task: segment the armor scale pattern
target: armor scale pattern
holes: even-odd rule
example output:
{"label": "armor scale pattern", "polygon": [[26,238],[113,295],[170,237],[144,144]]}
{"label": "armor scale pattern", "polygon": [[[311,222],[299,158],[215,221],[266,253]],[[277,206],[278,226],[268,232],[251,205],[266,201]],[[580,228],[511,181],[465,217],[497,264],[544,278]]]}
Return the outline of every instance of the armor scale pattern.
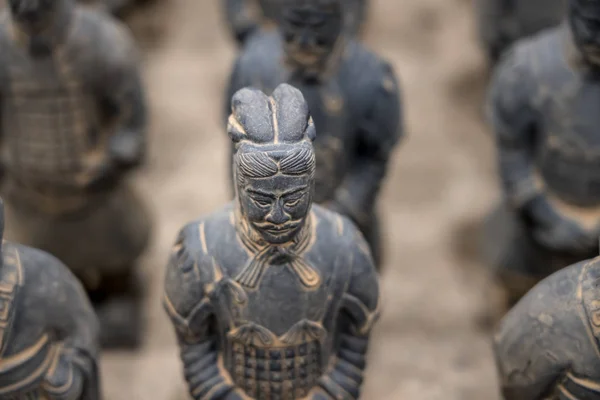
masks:
{"label": "armor scale pattern", "polygon": [[293,400],[307,395],[309,390],[317,384],[317,380],[322,375],[321,364],[321,345],[319,341],[315,340],[300,344],[277,348],[260,347],[246,344],[233,338],[232,345],[231,365],[234,365],[233,381],[249,395],[254,398],[268,400]]}
{"label": "armor scale pattern", "polygon": [[71,69],[58,53],[55,63],[50,64],[45,75],[31,73],[20,65],[13,63],[9,68],[11,88],[9,100],[13,114],[12,118],[14,125],[8,138],[12,171],[24,184],[33,180],[53,184],[76,184],[76,175],[82,171],[85,151],[86,126],[85,97],[80,82],[73,78]]}

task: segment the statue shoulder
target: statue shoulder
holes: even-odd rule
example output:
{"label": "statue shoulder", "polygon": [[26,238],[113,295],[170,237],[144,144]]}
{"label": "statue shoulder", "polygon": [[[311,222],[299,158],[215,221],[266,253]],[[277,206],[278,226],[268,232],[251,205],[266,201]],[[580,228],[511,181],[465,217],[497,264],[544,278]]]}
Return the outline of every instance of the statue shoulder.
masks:
{"label": "statue shoulder", "polygon": [[319,233],[329,233],[318,241],[332,241],[327,247],[334,251],[343,253],[348,259],[349,272],[347,289],[343,296],[343,308],[347,311],[354,321],[358,330],[367,333],[377,319],[379,311],[379,286],[378,277],[368,244],[359,230],[351,220],[341,215],[318,206],[313,206],[314,213],[319,222]]}
{"label": "statue shoulder", "polygon": [[[582,274],[585,270],[587,262],[584,261],[565,268],[543,280],[527,293],[507,314],[502,320],[494,337],[494,349],[499,370],[508,386],[527,386],[529,381],[544,376],[552,376],[561,372],[568,366],[580,360],[577,354],[587,352],[594,354],[594,343],[590,342],[586,322],[582,317],[582,306],[579,291]],[[537,359],[535,365],[530,365],[531,359]]]}
{"label": "statue shoulder", "polygon": [[[212,246],[217,245],[223,229],[228,229],[231,225],[228,220],[228,212],[220,212],[206,218],[202,218],[188,224],[181,229],[172,248],[166,271],[164,285],[164,301],[167,312],[173,316],[177,316],[186,319],[198,304],[205,300],[208,290],[218,278],[216,263],[211,250]],[[215,228],[222,231],[215,233]]]}
{"label": "statue shoulder", "polygon": [[[4,242],[2,248],[3,258],[3,262],[13,265],[17,265],[21,272],[24,286],[34,288],[35,293],[44,294],[59,293],[66,288],[72,288],[82,296],[86,296],[82,285],[80,282],[64,263],[51,254],[39,249],[11,242]],[[52,289],[46,290],[39,290],[44,287]]]}
{"label": "statue shoulder", "polygon": [[[77,23],[74,35],[78,48],[83,46],[82,51],[88,51],[92,48],[93,56],[92,61],[109,69],[121,68],[136,63],[139,55],[132,35],[128,27],[123,23],[105,12],[85,7],[78,7],[76,13]],[[94,45],[90,46],[90,42]]]}

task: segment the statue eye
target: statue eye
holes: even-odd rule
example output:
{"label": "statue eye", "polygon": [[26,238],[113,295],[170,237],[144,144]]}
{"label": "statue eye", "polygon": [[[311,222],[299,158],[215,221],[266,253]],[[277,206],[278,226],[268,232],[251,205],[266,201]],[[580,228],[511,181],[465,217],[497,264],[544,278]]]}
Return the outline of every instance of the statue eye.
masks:
{"label": "statue eye", "polygon": [[304,196],[302,195],[303,196],[287,199],[284,203],[286,207],[293,207],[297,205],[299,205],[298,204]]}
{"label": "statue eye", "polygon": [[258,199],[253,199],[254,202],[261,207],[269,207],[271,204],[272,203],[266,200]]}

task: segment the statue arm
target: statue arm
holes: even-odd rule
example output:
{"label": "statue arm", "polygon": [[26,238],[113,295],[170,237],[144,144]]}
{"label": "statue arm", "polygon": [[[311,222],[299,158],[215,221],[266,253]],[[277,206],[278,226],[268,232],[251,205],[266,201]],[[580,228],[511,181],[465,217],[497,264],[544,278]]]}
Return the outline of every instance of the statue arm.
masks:
{"label": "statue arm", "polygon": [[257,0],[223,0],[224,12],[227,24],[238,45],[242,46],[247,38],[259,27],[259,21],[261,17],[259,13],[260,9],[256,1]]}
{"label": "statue arm", "polygon": [[503,61],[498,67],[493,77],[488,96],[487,110],[489,119],[495,135],[500,176],[503,188],[504,196],[511,207],[536,224],[549,226],[559,218],[560,214],[549,202],[543,189],[535,177],[533,156],[536,137],[536,113],[530,102],[531,93],[535,92],[533,77],[529,74],[523,59],[526,55],[517,48],[507,54]]}
{"label": "statue arm", "polygon": [[320,380],[319,387],[333,399],[359,399],[366,364],[366,359],[370,332],[379,315],[379,287],[377,275],[367,244],[360,233],[347,222],[346,229],[352,231],[355,238],[351,245],[351,249],[353,267],[348,289],[343,296],[338,330],[339,340],[339,345],[336,351],[335,360],[327,372]]}
{"label": "statue arm", "polygon": [[581,365],[581,361],[586,358],[585,354],[593,354],[596,344],[580,314],[581,301],[579,291],[582,268],[588,262],[586,261],[565,268],[542,281],[517,303],[502,320],[493,338],[493,347],[502,397],[508,400],[542,400],[558,386],[564,383],[565,374],[571,369]]}
{"label": "statue arm", "polygon": [[376,87],[376,91],[370,101],[372,106],[367,114],[363,118],[354,159],[346,177],[336,192],[334,201],[339,211],[348,216],[359,226],[363,226],[369,218],[384,179],[392,152],[402,135],[401,95],[395,74],[389,65],[384,64],[384,70]]}
{"label": "statue arm", "polygon": [[109,138],[107,151],[111,160],[120,168],[125,170],[143,163],[146,151],[147,102],[139,65],[138,54],[132,38],[124,26],[117,25],[109,28],[113,32],[107,41],[110,46],[104,53],[105,60],[104,64],[105,74],[100,75],[104,78],[100,83],[102,90],[102,95],[108,114],[115,123],[114,130]]}
{"label": "statue arm", "polygon": [[61,263],[56,258],[52,257],[47,260],[46,267],[56,272],[45,282],[54,282],[45,302],[49,307],[45,314],[48,319],[48,325],[54,327],[56,338],[59,342],[57,354],[46,375],[43,385],[44,390],[50,400],[68,400],[73,399],[96,400],[101,399],[98,365],[97,366],[99,333],[99,323],[92,306],[81,284],[73,274]]}
{"label": "statue arm", "polygon": [[186,247],[185,233],[182,233],[176,243],[167,268],[163,305],[174,326],[184,370],[184,374],[191,397],[196,400],[210,400],[233,399],[235,395],[235,386],[231,384],[231,380],[227,373],[219,367],[219,336],[211,303],[205,291],[202,279],[198,279],[204,260],[192,258]]}

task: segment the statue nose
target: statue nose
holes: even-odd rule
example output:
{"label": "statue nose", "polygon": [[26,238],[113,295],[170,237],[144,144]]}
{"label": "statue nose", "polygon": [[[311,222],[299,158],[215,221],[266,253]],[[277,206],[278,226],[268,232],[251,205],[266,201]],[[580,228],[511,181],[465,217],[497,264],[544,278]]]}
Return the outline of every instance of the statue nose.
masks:
{"label": "statue nose", "polygon": [[283,209],[279,203],[279,201],[277,201],[273,207],[271,211],[266,217],[266,221],[272,224],[280,225],[288,221],[289,217],[284,213]]}

